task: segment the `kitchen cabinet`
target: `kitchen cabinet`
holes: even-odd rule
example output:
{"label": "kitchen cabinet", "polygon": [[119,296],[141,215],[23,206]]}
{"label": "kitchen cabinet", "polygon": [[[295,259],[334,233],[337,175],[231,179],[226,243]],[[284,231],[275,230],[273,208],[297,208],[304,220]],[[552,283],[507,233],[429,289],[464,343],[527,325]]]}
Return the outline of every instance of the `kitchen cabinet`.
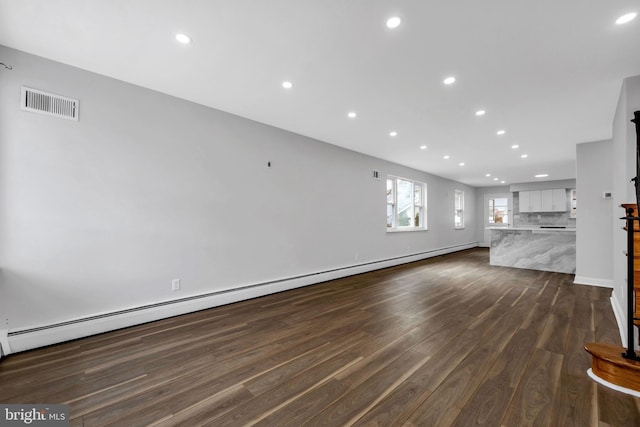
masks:
{"label": "kitchen cabinet", "polygon": [[541,190],[541,212],[561,212],[566,211],[567,204],[566,189],[553,189],[551,190]]}
{"label": "kitchen cabinet", "polygon": [[551,207],[553,212],[567,212],[567,194],[566,189],[552,189],[552,205]]}
{"label": "kitchen cabinet", "polygon": [[541,192],[542,200],[540,212],[550,212],[552,211],[553,199],[553,195],[552,190],[544,190],[542,191]]}
{"label": "kitchen cabinet", "polygon": [[536,190],[532,191],[520,191],[519,196],[519,204],[521,213],[525,212],[540,212],[542,205],[542,198],[540,190]]}
{"label": "kitchen cabinet", "polygon": [[550,189],[546,190],[519,191],[519,205],[521,213],[534,212],[563,212],[567,211],[567,198],[565,189]]}
{"label": "kitchen cabinet", "polygon": [[529,199],[530,201],[530,192],[526,191],[520,191],[519,194],[519,209],[520,213],[522,213],[529,212],[530,206]]}

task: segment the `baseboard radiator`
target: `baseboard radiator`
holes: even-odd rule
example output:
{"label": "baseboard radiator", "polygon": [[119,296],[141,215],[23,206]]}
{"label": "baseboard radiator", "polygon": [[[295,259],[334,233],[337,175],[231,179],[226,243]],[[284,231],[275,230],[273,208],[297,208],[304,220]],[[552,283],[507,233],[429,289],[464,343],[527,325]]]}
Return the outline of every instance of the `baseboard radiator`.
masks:
{"label": "baseboard radiator", "polygon": [[369,262],[291,277],[258,283],[135,307],[29,328],[19,329],[0,330],[0,354],[6,355],[127,327],[249,299],[310,285],[330,280],[416,261],[476,247],[479,242],[471,242],[422,252]]}

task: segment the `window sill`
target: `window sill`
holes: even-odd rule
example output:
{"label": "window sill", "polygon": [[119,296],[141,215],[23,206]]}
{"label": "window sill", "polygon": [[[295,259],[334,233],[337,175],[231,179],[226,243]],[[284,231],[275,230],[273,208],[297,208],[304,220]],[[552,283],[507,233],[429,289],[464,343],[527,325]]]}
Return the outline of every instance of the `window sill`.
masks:
{"label": "window sill", "polygon": [[396,233],[413,232],[428,231],[428,229],[426,228],[407,228],[403,229],[395,228],[387,228],[386,232],[389,233]]}
{"label": "window sill", "polygon": [[461,227],[454,227],[455,230],[463,230],[466,228],[463,226]]}

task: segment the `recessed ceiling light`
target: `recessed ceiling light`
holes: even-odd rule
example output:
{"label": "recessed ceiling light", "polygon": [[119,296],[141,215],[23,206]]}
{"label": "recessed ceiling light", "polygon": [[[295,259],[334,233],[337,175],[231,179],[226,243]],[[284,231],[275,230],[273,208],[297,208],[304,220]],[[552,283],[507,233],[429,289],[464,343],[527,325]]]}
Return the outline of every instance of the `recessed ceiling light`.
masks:
{"label": "recessed ceiling light", "polygon": [[282,87],[286,89],[291,89],[293,87],[293,83],[289,81],[283,81],[282,83]]}
{"label": "recessed ceiling light", "polygon": [[484,176],[489,177],[492,175],[489,173],[488,173]]}
{"label": "recessed ceiling light", "polygon": [[629,13],[624,15],[620,17],[616,20],[616,24],[618,24],[618,25],[627,23],[636,18],[637,14],[637,13],[633,12],[635,13]]}
{"label": "recessed ceiling light", "polygon": [[459,165],[459,166],[463,166],[466,164],[464,162],[460,162]]}
{"label": "recessed ceiling light", "polygon": [[529,156],[527,154],[523,154],[522,153],[521,158],[526,158]]}
{"label": "recessed ceiling light", "polygon": [[519,145],[515,144],[511,146],[512,149],[516,149],[519,148]]}
{"label": "recessed ceiling light", "polygon": [[422,150],[426,150],[427,148],[427,146],[425,145],[421,145],[420,148]]}
{"label": "recessed ceiling light", "polygon": [[534,176],[537,178],[542,178],[547,177],[550,175],[546,174],[538,174]]}
{"label": "recessed ceiling light", "polygon": [[499,179],[496,177],[492,179],[495,181],[496,181]]}
{"label": "recessed ceiling light", "polygon": [[397,135],[398,133],[396,131],[392,131],[388,134],[392,137],[398,136]]}
{"label": "recessed ceiling light", "polygon": [[184,44],[188,44],[192,42],[191,37],[188,36],[188,35],[181,33],[179,33],[175,35],[176,40],[181,43]]}
{"label": "recessed ceiling light", "polygon": [[495,133],[498,135],[503,135],[507,132],[504,130],[499,130]]}
{"label": "recessed ceiling light", "polygon": [[401,21],[402,21],[400,17],[395,16],[390,18],[386,21],[386,26],[391,29],[397,28],[401,23]]}
{"label": "recessed ceiling light", "polygon": [[481,116],[485,115],[486,111],[484,110],[480,110],[476,111],[475,115],[477,116]]}
{"label": "recessed ceiling light", "polygon": [[506,181],[502,180],[501,183],[504,184],[505,182]]}
{"label": "recessed ceiling light", "polygon": [[346,115],[350,118],[355,118],[357,116],[356,112],[350,111],[352,112],[350,112]]}
{"label": "recessed ceiling light", "polygon": [[445,155],[444,154],[443,159],[450,159],[450,156],[449,155]]}
{"label": "recessed ceiling light", "polygon": [[449,85],[453,84],[456,80],[455,77],[451,76],[444,79],[444,84]]}

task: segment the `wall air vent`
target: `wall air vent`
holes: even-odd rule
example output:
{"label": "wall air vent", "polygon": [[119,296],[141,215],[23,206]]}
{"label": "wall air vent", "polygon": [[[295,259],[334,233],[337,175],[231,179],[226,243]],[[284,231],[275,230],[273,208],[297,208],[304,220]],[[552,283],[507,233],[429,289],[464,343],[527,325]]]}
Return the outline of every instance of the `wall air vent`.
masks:
{"label": "wall air vent", "polygon": [[21,95],[21,110],[48,115],[56,117],[78,121],[79,105],[79,101],[74,99],[57,95],[39,90],[34,89],[22,86]]}

